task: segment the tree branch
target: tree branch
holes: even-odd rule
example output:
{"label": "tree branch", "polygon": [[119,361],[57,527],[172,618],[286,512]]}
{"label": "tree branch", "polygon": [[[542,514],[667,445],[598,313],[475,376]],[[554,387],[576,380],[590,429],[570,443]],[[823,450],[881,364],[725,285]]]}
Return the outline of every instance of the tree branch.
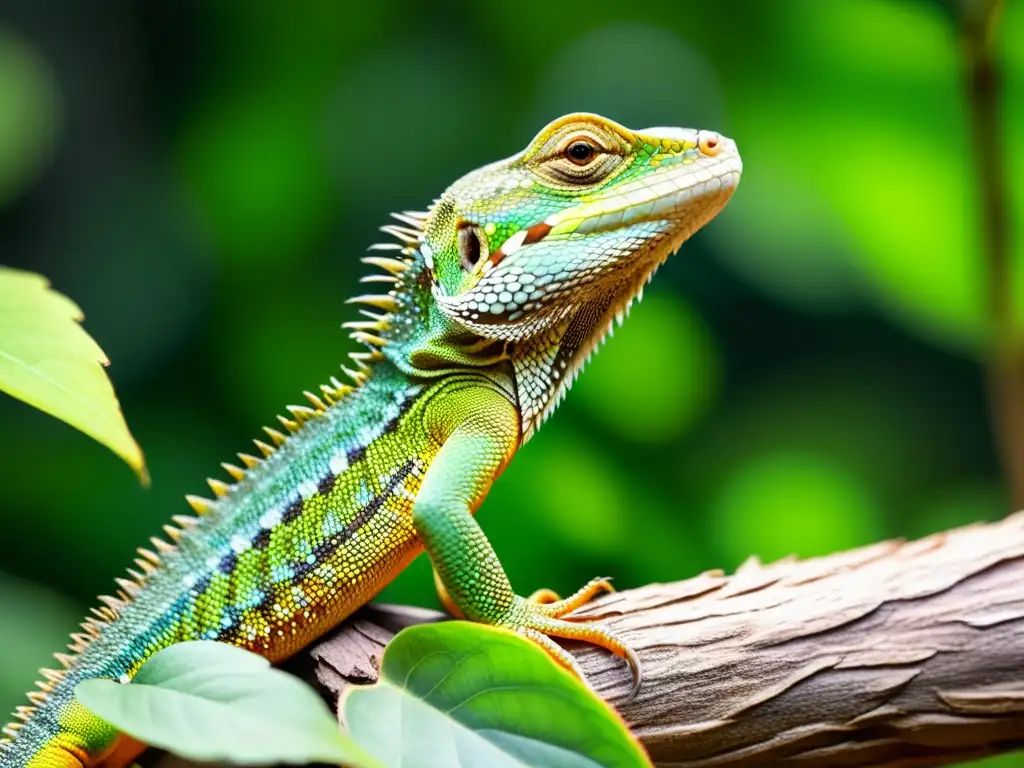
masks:
{"label": "tree branch", "polygon": [[[646,677],[638,699],[620,709],[658,764],[692,767],[772,766],[932,766],[1024,747],[1024,512],[998,523],[971,526],[910,543],[891,541],[808,561],[789,559],[766,566],[751,558],[731,578],[715,571],[672,584],[656,584],[607,596],[586,606],[586,613],[621,633],[640,653]],[[435,611],[371,605],[298,660],[304,674],[335,695],[348,685],[375,681],[382,648],[401,626],[441,618]],[[593,648],[570,645],[597,691],[614,701],[628,690],[629,676],[621,660]]]}

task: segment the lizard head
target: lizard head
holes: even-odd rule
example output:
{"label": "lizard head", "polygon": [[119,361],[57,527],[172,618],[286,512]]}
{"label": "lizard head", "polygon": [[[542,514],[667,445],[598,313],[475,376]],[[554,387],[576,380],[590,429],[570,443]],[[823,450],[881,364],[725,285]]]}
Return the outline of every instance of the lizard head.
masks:
{"label": "lizard head", "polygon": [[653,272],[681,243],[713,217],[726,203],[740,178],[741,164],[734,142],[714,132],[672,128],[633,131],[597,115],[573,113],[546,126],[522,153],[472,172],[453,184],[435,205],[425,226],[424,253],[432,262],[435,298],[440,311],[483,337],[521,341],[558,323],[593,301],[624,309]]}
{"label": "lizard head", "polygon": [[409,350],[412,369],[436,369],[448,364],[489,365],[504,359],[512,362],[527,437],[552,408],[594,348],[629,307],[660,264],[724,207],[739,181],[742,166],[735,142],[713,131],[658,127],[635,132],[601,116],[580,113],[564,116],[545,127],[521,153],[471,172],[451,185],[420,222],[419,226],[417,279],[430,290],[419,307],[432,330]]}

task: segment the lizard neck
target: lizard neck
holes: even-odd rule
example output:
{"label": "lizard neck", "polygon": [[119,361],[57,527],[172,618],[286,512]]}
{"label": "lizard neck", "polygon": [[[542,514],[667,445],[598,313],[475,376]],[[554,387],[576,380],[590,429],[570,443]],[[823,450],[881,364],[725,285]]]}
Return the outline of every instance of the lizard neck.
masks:
{"label": "lizard neck", "polygon": [[[380,354],[410,378],[429,379],[467,369],[478,370],[506,367],[509,358],[506,341],[484,338],[454,321],[439,310],[433,298],[430,271],[418,250],[409,250],[406,256],[405,267],[396,278],[395,286],[387,295],[393,300],[392,311],[381,320],[381,337]],[[347,324],[358,331],[357,324]]]}

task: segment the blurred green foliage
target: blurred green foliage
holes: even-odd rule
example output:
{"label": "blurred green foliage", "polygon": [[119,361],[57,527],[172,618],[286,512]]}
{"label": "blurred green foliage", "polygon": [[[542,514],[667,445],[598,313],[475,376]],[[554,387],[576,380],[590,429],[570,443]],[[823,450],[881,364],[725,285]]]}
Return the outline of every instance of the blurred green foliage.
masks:
{"label": "blurred green foliage", "polygon": [[[978,197],[953,0],[794,0],[698,3],[646,22],[622,3],[594,0],[585,11],[536,0],[486,3],[391,0],[355,5],[319,0],[273,4],[155,0],[142,3],[7,0],[0,9],[0,262],[41,272],[84,308],[87,328],[114,361],[110,372],[154,477],[148,493],[100,446],[16,402],[0,402],[1,623],[16,630],[0,633],[0,709],[10,709],[83,610],[169,515],[285,405],[328,378],[352,345],[338,328],[362,270],[357,260],[391,210],[424,207],[458,174],[520,149],[544,122],[568,110],[596,110],[631,126],[678,124],[719,129],[737,139],[745,158],[745,178],[727,210],[660,271],[648,296],[590,365],[566,403],[499,480],[479,516],[520,592],[547,585],[566,592],[599,572],[629,586],[736,565],[748,556],[807,555],[1004,515],[1010,508],[992,445],[981,359],[985,311]],[[1024,212],[1024,3],[1007,3],[996,43],[1005,71],[1005,128],[1012,220]],[[388,600],[435,604],[429,569],[421,558],[383,595]],[[1013,233],[1017,314],[1024,319],[1024,239]]]}

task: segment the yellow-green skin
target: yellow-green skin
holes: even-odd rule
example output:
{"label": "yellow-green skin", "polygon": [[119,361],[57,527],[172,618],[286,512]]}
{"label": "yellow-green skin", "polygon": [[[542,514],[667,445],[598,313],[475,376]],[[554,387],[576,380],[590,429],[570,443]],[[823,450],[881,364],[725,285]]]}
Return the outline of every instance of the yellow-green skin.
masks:
{"label": "yellow-green skin", "polygon": [[381,312],[349,326],[370,351],[355,356],[354,387],[335,381],[282,422],[289,436],[268,429],[275,446],[258,442],[263,458],[242,455],[246,470],[227,465],[235,484],[211,481],[217,500],[189,499],[198,517],[174,519],[178,527],[164,529],[175,544],[154,540],[154,550],[141,549],[138,567],[73,638],[72,655],[57,655],[64,668],[47,675],[0,745],[1,768],[71,768],[126,764],[140,749],[75,702],[73,688],[83,679],[102,677],[128,682],[148,656],[173,643],[193,639],[219,640],[248,648],[276,662],[290,656],[367,602],[423,549],[430,555],[444,603],[467,619],[510,627],[542,644],[560,663],[577,668],[550,636],[585,639],[627,658],[640,682],[637,658],[620,639],[598,628],[558,618],[608,586],[598,579],[564,601],[517,597],[473,514],[512,456],[552,410],[588,356],[664,259],[724,206],[739,180],[741,163],[733,141],[712,132],[665,128],[635,132],[592,114],[564,116],[543,129],[523,153],[468,174],[449,188],[427,214],[398,214],[401,224],[383,228],[400,241],[367,260],[385,271],[369,280],[386,285],[387,293],[354,299]]}

